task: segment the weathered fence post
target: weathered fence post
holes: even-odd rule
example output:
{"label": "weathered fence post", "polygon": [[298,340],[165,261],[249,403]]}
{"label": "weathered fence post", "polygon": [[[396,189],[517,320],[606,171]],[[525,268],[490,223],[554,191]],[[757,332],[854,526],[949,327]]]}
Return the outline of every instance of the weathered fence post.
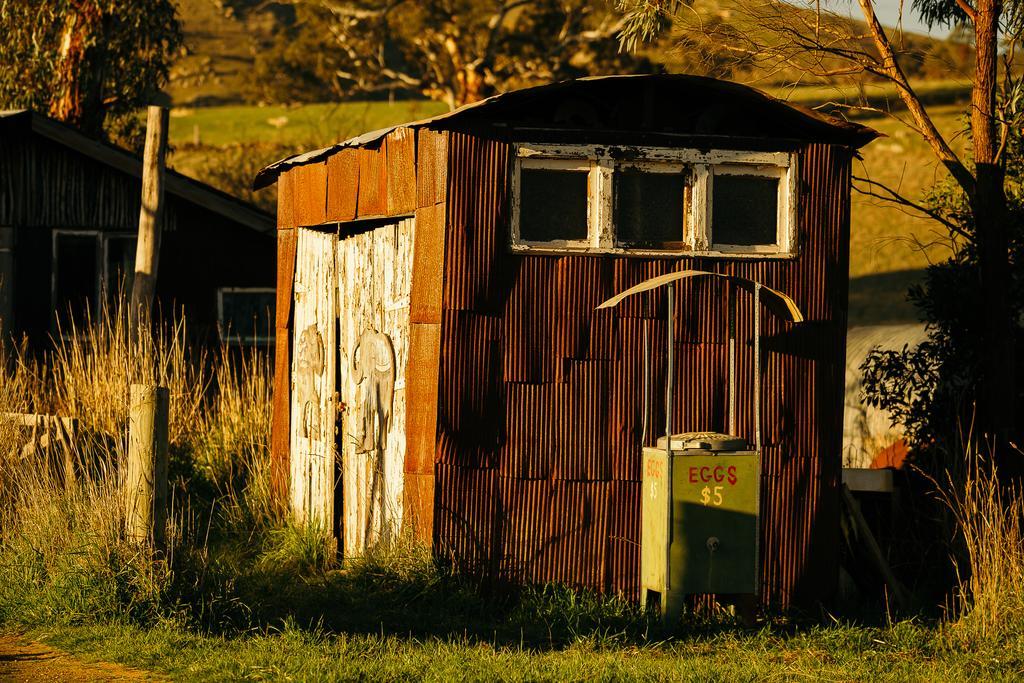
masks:
{"label": "weathered fence post", "polygon": [[160,548],[164,545],[167,510],[168,438],[169,392],[167,388],[154,385],[132,384],[130,390],[129,436],[125,483],[128,530],[129,537],[138,542],[145,542],[151,539],[156,547]]}

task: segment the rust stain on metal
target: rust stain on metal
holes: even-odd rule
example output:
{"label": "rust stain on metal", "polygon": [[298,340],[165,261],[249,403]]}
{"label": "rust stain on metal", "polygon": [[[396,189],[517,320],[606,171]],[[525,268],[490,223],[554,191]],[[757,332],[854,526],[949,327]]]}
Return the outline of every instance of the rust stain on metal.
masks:
{"label": "rust stain on metal", "polygon": [[289,472],[291,381],[291,355],[290,357],[292,296],[296,251],[296,229],[286,229],[278,231],[277,282],[277,294],[275,308],[275,367],[271,432],[271,472],[272,486],[279,501],[288,500]]}
{"label": "rust stain on metal", "polygon": [[412,289],[410,295],[410,320],[414,323],[441,323],[441,297],[443,288],[446,215],[446,204],[439,203],[416,209],[415,245],[413,255]]}
{"label": "rust stain on metal", "polygon": [[327,159],[327,201],[326,218],[330,221],[347,221],[352,220],[356,217],[359,192],[359,166],[358,151],[354,149],[343,149]]}
{"label": "rust stain on metal", "polygon": [[357,209],[358,218],[384,216],[387,212],[387,187],[386,162],[382,147],[373,149],[369,148],[356,149],[359,168],[359,187]]}
{"label": "rust stain on metal", "polygon": [[327,188],[327,168],[326,163],[318,163],[297,167],[289,173],[293,180],[292,188],[293,218],[296,226],[310,226],[323,224],[326,220]]}
{"label": "rust stain on metal", "polygon": [[281,175],[278,180],[277,197],[277,228],[282,229],[292,228],[296,227],[293,196],[294,175],[290,172],[286,172]]}
{"label": "rust stain on metal", "polygon": [[447,184],[448,170],[447,166],[448,140],[448,134],[444,132],[433,131],[428,129],[419,129],[417,133],[416,166],[417,202],[418,207],[427,207],[447,200]]}
{"label": "rust stain on metal", "polygon": [[412,213],[417,207],[416,166],[416,132],[409,128],[398,128],[385,138],[384,149],[386,157],[387,197],[387,214],[392,216]]}

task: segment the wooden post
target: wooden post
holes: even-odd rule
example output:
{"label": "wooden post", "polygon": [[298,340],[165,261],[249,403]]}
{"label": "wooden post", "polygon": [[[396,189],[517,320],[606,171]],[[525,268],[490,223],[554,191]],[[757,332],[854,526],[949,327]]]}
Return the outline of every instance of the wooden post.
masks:
{"label": "wooden post", "polygon": [[142,313],[146,318],[151,308],[155,291],[161,238],[161,215],[163,207],[163,188],[165,160],[167,143],[168,109],[151,105],[148,109],[147,129],[142,171],[142,192],[133,286],[131,295],[133,314]]}
{"label": "wooden post", "polygon": [[130,404],[128,458],[124,483],[129,537],[142,544],[151,540],[158,549],[164,546],[167,502],[169,390],[155,385],[132,384],[130,390]]}

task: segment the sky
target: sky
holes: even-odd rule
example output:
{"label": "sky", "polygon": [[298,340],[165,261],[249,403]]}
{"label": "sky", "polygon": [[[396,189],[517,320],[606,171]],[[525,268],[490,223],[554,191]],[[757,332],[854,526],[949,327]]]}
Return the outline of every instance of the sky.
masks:
{"label": "sky", "polygon": [[[944,38],[950,30],[943,26],[937,26],[930,34],[926,25],[919,21],[912,7],[912,0],[903,0],[903,20],[902,24],[904,31],[933,35],[936,38]],[[895,26],[900,14],[900,0],[874,0],[877,15],[882,23],[888,27]],[[831,6],[835,12],[843,12],[843,5],[848,4],[850,14],[856,19],[862,20],[863,16],[857,3],[852,0],[840,0]]]}

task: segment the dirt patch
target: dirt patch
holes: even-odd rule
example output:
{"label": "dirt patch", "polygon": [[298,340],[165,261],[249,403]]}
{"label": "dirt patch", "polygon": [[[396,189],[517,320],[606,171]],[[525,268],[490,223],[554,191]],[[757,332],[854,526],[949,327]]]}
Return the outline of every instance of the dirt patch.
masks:
{"label": "dirt patch", "polygon": [[17,636],[0,634],[0,681],[19,683],[42,681],[61,681],[67,683],[90,683],[102,681],[151,681],[160,679],[149,673],[114,664],[85,662],[65,652],[40,643],[27,641]]}

